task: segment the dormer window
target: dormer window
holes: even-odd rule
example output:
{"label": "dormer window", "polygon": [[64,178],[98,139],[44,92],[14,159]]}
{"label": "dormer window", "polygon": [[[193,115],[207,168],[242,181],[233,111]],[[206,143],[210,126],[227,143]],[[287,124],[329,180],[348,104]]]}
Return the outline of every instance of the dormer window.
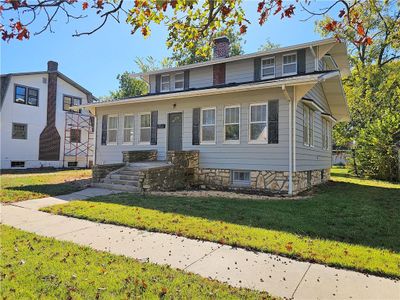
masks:
{"label": "dormer window", "polygon": [[174,87],[175,90],[183,90],[184,88],[184,73],[182,72],[183,73],[179,73],[175,74],[175,78]]}
{"label": "dormer window", "polygon": [[261,60],[261,78],[263,79],[274,78],[275,76],[275,57],[266,57]]}
{"label": "dormer window", "polygon": [[161,78],[161,92],[166,92],[170,91],[170,76],[168,75],[162,75]]}
{"label": "dormer window", "polygon": [[283,55],[283,75],[292,75],[297,74],[297,55],[296,53],[292,53],[292,54]]}

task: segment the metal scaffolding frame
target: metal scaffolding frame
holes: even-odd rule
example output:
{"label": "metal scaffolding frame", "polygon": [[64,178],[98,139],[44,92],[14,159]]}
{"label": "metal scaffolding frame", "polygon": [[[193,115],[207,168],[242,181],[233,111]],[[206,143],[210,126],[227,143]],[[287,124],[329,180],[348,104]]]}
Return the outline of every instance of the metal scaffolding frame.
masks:
{"label": "metal scaffolding frame", "polygon": [[[63,167],[65,167],[65,161],[70,162],[75,161],[78,163],[80,158],[85,157],[86,167],[91,167],[90,162],[93,162],[94,146],[94,117],[89,114],[84,114],[76,112],[68,111],[65,115],[64,145],[63,162]],[[71,141],[71,130],[79,130],[79,137],[79,141]],[[73,157],[73,160],[66,158],[70,158]]]}

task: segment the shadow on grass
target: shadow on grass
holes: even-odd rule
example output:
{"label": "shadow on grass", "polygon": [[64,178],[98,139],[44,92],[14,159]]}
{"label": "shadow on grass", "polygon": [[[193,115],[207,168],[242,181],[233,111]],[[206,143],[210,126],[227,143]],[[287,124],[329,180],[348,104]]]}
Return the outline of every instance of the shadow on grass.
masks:
{"label": "shadow on grass", "polygon": [[25,200],[38,198],[43,197],[48,197],[62,195],[70,193],[84,189],[88,184],[90,180],[86,179],[78,180],[60,183],[48,184],[27,185],[15,186],[3,187],[0,196],[0,202],[8,202],[21,201]]}
{"label": "shadow on grass", "polygon": [[384,248],[395,251],[400,253],[400,240],[398,236],[400,229],[400,190],[385,188],[362,186],[350,183],[332,182],[326,186],[320,187],[315,196],[302,200],[259,200],[216,198],[211,197],[207,198],[152,196],[137,196],[130,194],[111,195],[89,199],[87,201],[111,203],[121,205],[157,210],[162,212],[173,213],[259,228],[272,229],[319,238],[364,245],[379,248]]}

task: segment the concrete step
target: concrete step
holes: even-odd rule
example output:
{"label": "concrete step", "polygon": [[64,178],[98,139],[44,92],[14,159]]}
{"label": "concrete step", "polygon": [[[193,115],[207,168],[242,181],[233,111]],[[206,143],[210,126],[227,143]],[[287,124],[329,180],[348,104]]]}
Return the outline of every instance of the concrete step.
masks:
{"label": "concrete step", "polygon": [[137,176],[139,172],[138,170],[128,169],[125,169],[121,170],[113,174],[125,175],[132,176]]}
{"label": "concrete step", "polygon": [[93,183],[92,186],[95,187],[108,189],[113,190],[125,191],[126,192],[139,193],[140,191],[140,189],[138,187],[134,186],[124,185],[108,183]]}
{"label": "concrete step", "polygon": [[130,180],[128,180],[112,179],[107,178],[103,180],[103,182],[109,184],[113,184],[124,185],[137,187],[138,185],[138,181]]}
{"label": "concrete step", "polygon": [[124,180],[130,180],[137,181],[139,178],[139,176],[135,175],[126,175],[115,173],[116,174],[111,174],[110,177],[111,179]]}

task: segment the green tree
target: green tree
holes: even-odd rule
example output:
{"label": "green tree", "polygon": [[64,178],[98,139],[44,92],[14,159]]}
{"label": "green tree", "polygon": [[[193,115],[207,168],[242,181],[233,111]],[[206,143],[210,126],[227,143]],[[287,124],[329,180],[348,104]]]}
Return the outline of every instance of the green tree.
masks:
{"label": "green tree", "polygon": [[148,93],[148,87],[147,83],[140,79],[132,77],[130,73],[129,72],[125,72],[123,73],[118,75],[117,78],[119,81],[119,86],[118,90],[111,92],[109,97],[106,98],[117,99],[138,96],[143,95]]}
{"label": "green tree", "polygon": [[[317,25],[323,35],[333,36],[349,43],[349,55],[352,67],[352,74],[344,80],[344,87],[347,97],[351,119],[350,122],[338,124],[334,127],[334,139],[337,146],[353,146],[355,153],[355,159],[353,163],[354,170],[362,174],[382,179],[395,180],[397,176],[398,157],[396,153],[395,145],[398,141],[400,131],[398,119],[400,112],[400,64],[399,60],[400,56],[399,47],[400,37],[398,27],[400,20],[399,1],[374,1],[370,0],[364,2],[363,7],[354,8],[354,13],[359,23],[349,24],[345,20],[344,25],[338,25],[334,18],[326,17]],[[365,43],[355,37],[360,34],[364,35]],[[372,39],[365,38],[368,34]]]}
{"label": "green tree", "polygon": [[257,49],[260,51],[264,51],[273,49],[281,47],[281,45],[276,43],[273,43],[268,37],[267,40]]}

